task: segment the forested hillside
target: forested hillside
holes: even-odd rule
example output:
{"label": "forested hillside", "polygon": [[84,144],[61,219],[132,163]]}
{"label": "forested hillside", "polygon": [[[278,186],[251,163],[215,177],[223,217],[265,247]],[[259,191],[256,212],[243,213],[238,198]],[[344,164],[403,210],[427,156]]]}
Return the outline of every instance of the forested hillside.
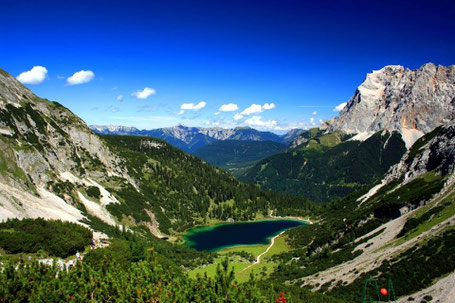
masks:
{"label": "forested hillside", "polygon": [[53,220],[46,220],[39,218],[37,219],[25,219],[21,220],[15,219],[8,220],[0,223],[0,246],[7,254],[26,253],[36,253],[43,250],[53,256],[65,258],[76,253],[78,251],[82,251],[91,243],[93,236],[93,232],[77,224]]}
{"label": "forested hillside", "polygon": [[397,132],[390,133],[385,131],[376,133],[365,141],[354,141],[346,140],[346,136],[340,133],[320,134],[309,132],[303,143],[291,150],[270,157],[259,162],[239,179],[252,184],[259,184],[262,188],[285,193],[299,195],[317,202],[326,202],[346,195],[373,183],[379,179],[391,166],[399,161],[406,150],[405,145],[400,136]]}
{"label": "forested hillside", "polygon": [[129,203],[112,204],[107,208],[120,219],[125,214],[129,214],[138,220],[147,216],[145,209],[150,206],[160,223],[160,230],[168,232],[170,227],[174,230],[183,230],[199,223],[206,223],[212,220],[226,220],[231,218],[235,220],[251,220],[259,216],[267,216],[271,211],[279,215],[309,215],[316,208],[314,204],[302,198],[264,191],[254,186],[240,182],[228,173],[212,166],[195,157],[181,151],[160,140],[148,137],[107,135],[102,137],[124,160],[129,173],[138,180],[140,194],[135,194],[135,188],[124,188],[120,190],[114,190],[120,199]]}

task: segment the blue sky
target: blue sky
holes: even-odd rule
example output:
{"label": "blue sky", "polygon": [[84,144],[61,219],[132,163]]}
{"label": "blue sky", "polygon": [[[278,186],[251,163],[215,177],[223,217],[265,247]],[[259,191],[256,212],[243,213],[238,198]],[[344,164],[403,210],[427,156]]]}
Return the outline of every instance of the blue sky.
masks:
{"label": "blue sky", "polygon": [[[335,116],[334,107],[348,100],[367,73],[390,64],[398,64],[414,69],[428,62],[445,65],[455,64],[455,1],[296,1],[125,1],[24,1],[0,0],[2,4],[0,35],[0,67],[16,76],[37,66],[44,66],[46,72],[39,68],[21,77],[37,95],[62,103],[90,124],[116,124],[146,128],[173,126],[180,123],[191,126],[229,126],[244,125],[280,132],[293,127],[308,127]],[[222,105],[231,111],[219,111]]]}

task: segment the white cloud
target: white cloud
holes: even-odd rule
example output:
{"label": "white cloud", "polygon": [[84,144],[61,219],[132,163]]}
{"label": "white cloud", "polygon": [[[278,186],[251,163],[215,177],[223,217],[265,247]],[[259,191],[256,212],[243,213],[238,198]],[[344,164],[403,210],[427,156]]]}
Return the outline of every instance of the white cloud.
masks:
{"label": "white cloud", "polygon": [[124,97],[123,95],[119,95],[115,98],[119,101],[122,101]]}
{"label": "white cloud", "polygon": [[145,99],[152,95],[156,94],[156,90],[152,88],[146,87],[142,90],[143,91],[139,90],[137,91],[132,93],[131,95],[139,99]]}
{"label": "white cloud", "polygon": [[234,115],[233,119],[237,121],[238,120],[242,119],[244,116],[238,113]]}
{"label": "white cloud", "polygon": [[248,115],[256,113],[259,113],[263,111],[262,106],[257,104],[252,104],[251,106],[247,108],[243,111],[240,113],[243,115]]}
{"label": "white cloud", "polygon": [[278,121],[274,120],[263,121],[261,116],[252,116],[252,117],[246,120],[245,119],[245,123],[249,124],[249,125],[267,128],[273,128],[277,127],[277,122]]}
{"label": "white cloud", "polygon": [[275,108],[277,106],[273,103],[269,103],[271,104],[268,103],[265,103],[263,106],[263,110],[267,110]]}
{"label": "white cloud", "polygon": [[194,110],[196,111],[201,109],[205,107],[207,103],[203,101],[202,101],[197,104],[191,103],[185,103],[181,105],[180,110],[178,114],[182,114],[186,111],[184,110]]}
{"label": "white cloud", "polygon": [[317,111],[313,111],[312,113],[313,115],[317,115]]}
{"label": "white cloud", "polygon": [[93,72],[94,71],[86,70],[83,70],[76,72],[71,76],[67,78],[67,84],[70,85],[76,85],[85,83],[89,82],[94,79],[95,75]]}
{"label": "white cloud", "polygon": [[347,104],[347,102],[344,102],[340,104],[333,109],[333,111],[338,112],[342,110]]}
{"label": "white cloud", "polygon": [[42,83],[45,79],[48,72],[46,68],[42,66],[34,66],[31,70],[23,72],[16,77],[18,81],[24,84],[38,84]]}
{"label": "white cloud", "polygon": [[249,115],[262,112],[265,110],[267,110],[275,108],[277,106],[273,103],[265,103],[264,105],[254,104],[247,108],[243,111],[240,113],[243,115]]}
{"label": "white cloud", "polygon": [[226,112],[235,111],[239,109],[237,104],[231,103],[227,104],[223,104],[219,109],[220,112]]}
{"label": "white cloud", "polygon": [[317,124],[314,122],[316,120],[314,118],[310,118],[310,123],[313,125]]}

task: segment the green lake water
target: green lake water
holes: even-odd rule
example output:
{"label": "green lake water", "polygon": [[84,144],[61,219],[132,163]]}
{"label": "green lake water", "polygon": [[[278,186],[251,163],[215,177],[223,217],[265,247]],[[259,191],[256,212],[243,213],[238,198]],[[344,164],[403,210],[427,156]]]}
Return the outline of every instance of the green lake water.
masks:
{"label": "green lake water", "polygon": [[197,250],[217,251],[228,247],[244,245],[265,244],[269,243],[270,239],[281,232],[290,228],[308,224],[307,222],[296,220],[282,219],[276,220],[268,220],[251,222],[228,223],[211,226],[204,226],[190,229],[184,237],[186,243]]}

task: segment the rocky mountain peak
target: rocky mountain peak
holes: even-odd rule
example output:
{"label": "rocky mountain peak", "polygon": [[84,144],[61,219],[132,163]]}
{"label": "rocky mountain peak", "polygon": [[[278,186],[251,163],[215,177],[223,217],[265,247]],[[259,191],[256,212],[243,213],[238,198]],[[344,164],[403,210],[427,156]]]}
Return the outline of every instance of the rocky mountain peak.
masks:
{"label": "rocky mountain peak", "polygon": [[34,95],[29,89],[25,87],[16,79],[11,75],[4,70],[0,69],[0,100],[3,107],[7,103],[14,105],[15,107],[19,107],[21,101],[29,101],[33,99]]}
{"label": "rocky mountain peak", "polygon": [[455,65],[447,66],[437,66],[432,63],[428,63],[415,70],[406,69],[399,65],[388,65],[379,70],[369,73],[348,102],[346,106],[333,121],[326,121],[327,127],[326,132],[343,131],[348,134],[373,133],[383,129],[400,131],[408,148],[420,137],[434,128],[455,118]]}

